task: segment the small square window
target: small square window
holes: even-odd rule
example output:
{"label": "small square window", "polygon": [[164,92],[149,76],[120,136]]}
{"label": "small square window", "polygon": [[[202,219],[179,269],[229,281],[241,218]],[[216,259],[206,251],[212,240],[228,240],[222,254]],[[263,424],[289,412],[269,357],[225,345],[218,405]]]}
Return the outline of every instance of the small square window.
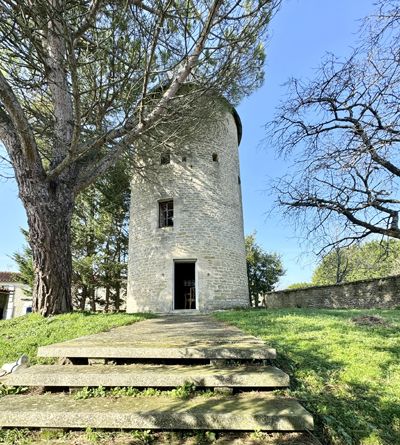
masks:
{"label": "small square window", "polygon": [[165,152],[161,154],[160,163],[161,165],[165,165],[170,163],[170,154],[169,152]]}
{"label": "small square window", "polygon": [[160,228],[165,227],[169,227],[173,226],[173,200],[169,200],[167,201],[163,201],[159,202],[159,226]]}
{"label": "small square window", "polygon": [[218,162],[218,155],[217,153],[213,153],[212,158],[212,159],[214,162]]}

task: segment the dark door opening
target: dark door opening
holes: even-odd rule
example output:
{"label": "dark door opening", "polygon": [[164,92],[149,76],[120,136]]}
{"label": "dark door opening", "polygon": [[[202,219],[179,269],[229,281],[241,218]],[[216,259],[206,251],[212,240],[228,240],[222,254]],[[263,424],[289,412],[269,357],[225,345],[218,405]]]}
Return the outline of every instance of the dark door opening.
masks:
{"label": "dark door opening", "polygon": [[174,309],[196,309],[196,298],[195,275],[195,262],[175,262],[174,287]]}
{"label": "dark door opening", "polygon": [[9,294],[5,292],[0,292],[0,320],[3,319],[5,319],[6,313],[6,309],[8,302]]}

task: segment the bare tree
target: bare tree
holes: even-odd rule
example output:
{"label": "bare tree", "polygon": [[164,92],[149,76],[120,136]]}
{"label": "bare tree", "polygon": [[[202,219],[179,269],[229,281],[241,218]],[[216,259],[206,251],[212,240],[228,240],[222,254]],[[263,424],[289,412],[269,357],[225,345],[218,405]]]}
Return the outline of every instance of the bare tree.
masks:
{"label": "bare tree", "polygon": [[366,30],[362,32],[360,45],[346,61],[340,61],[332,55],[326,58],[314,80],[304,82],[294,79],[289,81],[289,98],[281,105],[274,120],[268,127],[269,135],[280,153],[293,160],[293,168],[286,176],[279,179],[273,185],[278,204],[288,216],[293,217],[317,239],[317,233],[325,237],[332,226],[341,228],[339,233],[328,247],[351,243],[372,234],[400,238],[399,216],[400,204],[399,188],[400,166],[400,16],[392,9],[396,2],[381,0],[378,12],[368,19]]}
{"label": "bare tree", "polygon": [[[279,2],[274,0],[224,2],[220,0],[206,1],[138,0],[116,1],[90,0],[1,0],[0,5],[0,140],[5,147],[14,170],[19,189],[19,194],[27,213],[35,272],[33,310],[48,315],[71,310],[71,281],[70,224],[76,195],[108,169],[124,151],[131,150],[133,161],[152,134],[151,130],[162,121],[169,121],[184,114],[182,107],[190,108],[191,98],[211,89],[235,102],[262,84],[264,55],[262,43],[271,14]],[[181,88],[186,81],[192,82],[192,89]]]}

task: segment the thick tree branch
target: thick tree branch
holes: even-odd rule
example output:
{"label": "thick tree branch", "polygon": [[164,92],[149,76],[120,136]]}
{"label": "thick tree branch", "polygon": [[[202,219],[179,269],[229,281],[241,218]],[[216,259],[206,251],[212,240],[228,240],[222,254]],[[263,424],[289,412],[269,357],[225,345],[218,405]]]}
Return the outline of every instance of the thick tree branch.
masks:
{"label": "thick tree branch", "polygon": [[134,129],[130,130],[114,148],[96,164],[92,167],[84,170],[77,181],[76,192],[79,192],[110,167],[123,152],[126,148],[126,146],[133,143],[135,139],[140,137],[146,129],[150,127],[160,118],[166,113],[169,103],[175,96],[181,86],[186,80],[198,61],[200,55],[203,50],[208,34],[217,15],[218,10],[222,3],[222,0],[214,0],[213,4],[210,9],[209,14],[192,53],[188,57],[184,65],[174,78],[169,86],[155,107]]}
{"label": "thick tree branch", "polygon": [[394,221],[389,228],[382,228],[361,219],[356,216],[353,208],[348,208],[335,201],[332,201],[315,197],[312,200],[312,198],[299,201],[280,201],[282,205],[288,206],[294,208],[312,208],[320,210],[324,209],[331,210],[337,214],[345,216],[352,224],[365,228],[371,233],[377,233],[386,236],[394,237],[400,239],[400,230],[396,222],[398,223],[398,216]]}
{"label": "thick tree branch", "polygon": [[143,122],[144,112],[144,102],[147,95],[148,84],[150,75],[152,71],[152,66],[154,58],[155,53],[159,39],[160,33],[162,29],[170,1],[166,6],[165,11],[162,11],[158,19],[155,23],[155,30],[154,30],[150,48],[147,55],[147,61],[143,78],[142,97],[138,107],[139,109],[138,113],[139,115],[139,123]]}
{"label": "thick tree branch", "polygon": [[[25,114],[10,86],[0,70],[0,99],[4,106],[5,110],[9,116],[14,128],[20,139],[22,153],[28,165],[35,170],[42,170],[42,165],[39,156],[35,139]],[[5,112],[0,115],[5,126],[7,124]]]}
{"label": "thick tree branch", "polygon": [[66,70],[66,62],[67,58],[66,49],[66,39],[62,37],[65,32],[64,26],[61,22],[61,15],[62,9],[59,0],[52,0],[53,9],[46,31],[47,36],[46,40],[47,56],[48,57],[47,64],[49,68],[48,78],[49,84],[53,99],[55,122],[55,133],[56,137],[54,141],[51,167],[53,168],[59,164],[66,156],[70,147],[73,133],[73,127],[74,117],[72,99],[69,91]]}

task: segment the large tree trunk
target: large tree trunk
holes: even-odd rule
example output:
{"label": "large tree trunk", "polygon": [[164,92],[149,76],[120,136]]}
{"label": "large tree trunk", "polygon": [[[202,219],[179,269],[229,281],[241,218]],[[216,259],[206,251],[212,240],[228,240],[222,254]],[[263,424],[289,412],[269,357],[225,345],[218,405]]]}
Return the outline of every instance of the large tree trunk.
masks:
{"label": "large tree trunk", "polygon": [[[33,311],[48,316],[72,311],[71,281],[72,277],[71,240],[71,222],[74,200],[74,195],[72,191],[65,183],[45,182],[38,182],[30,186],[30,192],[26,197],[20,189],[20,194],[24,202],[27,213],[35,276],[35,282],[33,292]],[[35,196],[31,196],[34,189]]]}

